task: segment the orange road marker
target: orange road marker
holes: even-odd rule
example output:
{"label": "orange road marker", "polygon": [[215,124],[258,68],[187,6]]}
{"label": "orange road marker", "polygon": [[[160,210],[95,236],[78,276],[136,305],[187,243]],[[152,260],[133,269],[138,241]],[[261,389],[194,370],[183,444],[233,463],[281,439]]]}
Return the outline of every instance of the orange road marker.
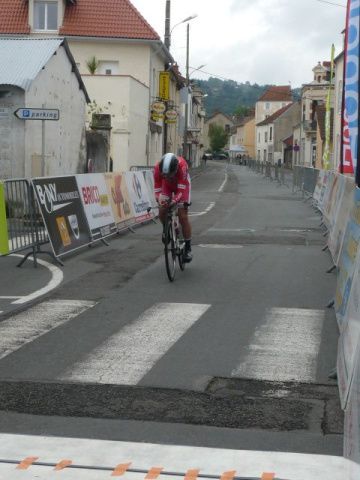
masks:
{"label": "orange road marker", "polygon": [[55,471],[59,471],[64,469],[71,465],[73,461],[65,459],[63,460],[62,460],[56,465],[54,469]]}
{"label": "orange road marker", "polygon": [[199,470],[195,469],[191,469],[189,470],[188,470],[184,478],[184,480],[197,480],[198,474],[199,474]]}
{"label": "orange road marker", "polygon": [[21,470],[25,470],[29,468],[39,457],[27,457],[19,463],[16,468],[17,469]]}
{"label": "orange road marker", "polygon": [[127,463],[125,464],[119,464],[113,471],[111,476],[121,476],[125,474],[127,470],[131,465],[131,463]]}
{"label": "orange road marker", "polygon": [[229,471],[225,472],[221,475],[220,480],[233,480],[236,474],[236,472],[234,469],[233,471]]}
{"label": "orange road marker", "polygon": [[155,467],[151,468],[145,478],[145,480],[156,480],[160,475],[163,469],[163,467]]}
{"label": "orange road marker", "polygon": [[275,473],[263,473],[261,480],[274,480],[275,478]]}

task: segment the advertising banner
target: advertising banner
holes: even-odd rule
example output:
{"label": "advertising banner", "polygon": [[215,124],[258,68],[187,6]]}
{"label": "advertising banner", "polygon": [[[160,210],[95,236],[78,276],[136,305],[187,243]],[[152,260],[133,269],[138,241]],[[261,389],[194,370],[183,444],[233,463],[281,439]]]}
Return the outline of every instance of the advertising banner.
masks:
{"label": "advertising banner", "polygon": [[358,150],[358,117],[359,113],[358,108],[359,86],[359,0],[348,0],[345,36],[345,70],[344,93],[345,98],[343,112],[343,132],[342,173],[354,173],[356,169]]}
{"label": "advertising banner", "polygon": [[314,190],[313,199],[316,203],[319,203],[323,184],[324,180],[325,172],[324,170],[320,170],[318,175],[316,185]]}
{"label": "advertising banner", "polygon": [[158,216],[159,213],[157,203],[155,198],[154,185],[154,175],[153,171],[148,170],[144,170],[143,172],[145,180],[147,186],[150,199],[152,208],[152,212],[154,216]]}
{"label": "advertising banner", "polygon": [[335,307],[336,315],[341,333],[345,327],[345,317],[353,279],[358,249],[358,245],[360,240],[360,189],[355,187],[354,194],[354,200],[346,230],[340,256],[335,299]]}
{"label": "advertising banner", "polygon": [[354,373],[356,360],[356,355],[360,353],[359,349],[360,331],[360,249],[358,249],[358,254],[355,264],[353,280],[351,290],[345,315],[342,334],[340,335],[338,349],[338,380],[342,408],[345,408],[346,403],[351,381]]}
{"label": "advertising banner", "polygon": [[343,191],[341,187],[345,184],[341,181],[344,177],[339,174],[334,174],[333,180],[329,192],[326,205],[324,209],[324,221],[330,231],[334,223],[334,219],[337,207],[339,203]]}
{"label": "advertising banner", "polygon": [[135,222],[140,223],[146,220],[148,220],[154,217],[153,211],[148,212],[148,210],[151,206],[151,203],[149,195],[147,186],[142,171],[137,171],[133,172],[125,172],[127,185],[130,197],[132,203],[132,207],[135,215]]}
{"label": "advertising banner", "polygon": [[319,210],[322,212],[324,211],[324,206],[326,195],[327,190],[329,187],[330,172],[328,171],[323,171],[322,182],[321,188],[319,196],[318,205]]}
{"label": "advertising banner", "polygon": [[4,184],[0,181],[0,255],[7,255],[9,252],[8,232],[7,223],[6,210],[5,203],[5,199]]}
{"label": "advertising banner", "polygon": [[358,480],[360,477],[360,349],[358,349],[356,356],[355,369],[350,388],[349,396],[345,412],[344,431],[344,457],[351,461],[348,465],[349,470],[348,475],[344,478],[351,480]]}
{"label": "advertising banner", "polygon": [[86,217],[90,228],[91,234],[94,239],[108,236],[116,231],[115,222],[111,205],[110,198],[105,179],[104,174],[98,173],[92,174],[84,174],[76,175],[76,179]]}
{"label": "advertising banner", "polygon": [[121,228],[124,227],[127,221],[131,221],[135,216],[133,210],[126,183],[125,174],[121,173],[105,173],[105,179],[110,196],[110,200],[114,218],[117,228]]}
{"label": "advertising banner", "polygon": [[349,219],[351,209],[353,201],[355,185],[352,178],[340,175],[341,180],[340,191],[341,198],[339,198],[334,220],[334,224],[330,230],[328,244],[335,266],[338,265],[340,253],[344,238],[347,224]]}
{"label": "advertising banner", "polygon": [[65,177],[39,178],[32,180],[36,197],[44,220],[52,247],[55,255],[60,256],[73,250],[90,243],[91,239],[89,227],[82,204],[75,176],[69,176]]}
{"label": "advertising banner", "polygon": [[322,207],[322,211],[325,217],[325,213],[328,207],[328,204],[332,190],[333,183],[335,178],[335,176],[334,172],[330,171],[328,171],[326,186],[321,200]]}

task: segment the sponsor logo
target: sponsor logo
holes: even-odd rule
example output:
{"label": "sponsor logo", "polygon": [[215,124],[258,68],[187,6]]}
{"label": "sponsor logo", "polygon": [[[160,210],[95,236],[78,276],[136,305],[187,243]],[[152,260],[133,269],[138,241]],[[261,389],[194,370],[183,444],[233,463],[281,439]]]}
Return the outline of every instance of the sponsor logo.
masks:
{"label": "sponsor logo", "polygon": [[56,218],[56,221],[60,235],[62,242],[64,247],[71,245],[71,240],[67,226],[65,217],[61,216],[60,216]]}
{"label": "sponsor logo", "polygon": [[94,204],[101,203],[101,199],[98,188],[97,186],[88,186],[86,187],[82,187],[82,192],[83,200],[85,205],[89,205]]}
{"label": "sponsor logo", "polygon": [[[348,35],[346,49],[345,103],[346,121],[345,130],[348,129],[349,142],[345,147],[344,158],[345,160],[346,172],[352,173],[351,170],[354,171],[357,161],[358,124],[359,109],[358,105],[359,89],[358,83],[359,79],[359,0],[350,0],[347,24],[347,29]],[[347,132],[344,133],[345,140],[347,140]]]}
{"label": "sponsor logo", "polygon": [[78,198],[78,192],[66,192],[57,194],[56,184],[39,185],[36,185],[36,189],[37,193],[40,203],[45,209],[48,214],[50,214],[63,208],[66,206],[71,204],[73,202],[58,203],[56,202],[61,202],[64,200],[66,200]]}
{"label": "sponsor logo", "polygon": [[78,215],[74,214],[68,216],[68,220],[73,233],[76,239],[79,240],[80,236],[80,232],[79,227],[77,216]]}

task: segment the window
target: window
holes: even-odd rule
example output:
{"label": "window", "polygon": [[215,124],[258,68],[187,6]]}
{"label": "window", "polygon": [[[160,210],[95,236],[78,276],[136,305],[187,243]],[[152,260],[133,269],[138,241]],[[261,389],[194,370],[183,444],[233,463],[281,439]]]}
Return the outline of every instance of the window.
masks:
{"label": "window", "polygon": [[265,132],[265,143],[267,143],[268,139],[268,132]]}
{"label": "window", "polygon": [[45,31],[58,29],[58,5],[57,1],[46,1],[34,0],[34,29],[37,30],[45,30]]}
{"label": "window", "polygon": [[263,161],[266,161],[267,157],[266,159],[267,155],[266,156],[267,152],[266,150],[263,150]]}
{"label": "window", "polygon": [[119,74],[119,62],[115,61],[109,61],[105,60],[107,61],[99,61],[98,70],[97,68],[97,73],[101,75],[115,75]]}
{"label": "window", "polygon": [[272,141],[272,132],[273,128],[271,126],[270,129],[269,141]]}
{"label": "window", "polygon": [[259,131],[258,137],[258,141],[260,144],[261,139],[261,135]]}
{"label": "window", "polygon": [[265,109],[268,110],[270,109],[270,103],[268,102],[266,103],[265,104]]}

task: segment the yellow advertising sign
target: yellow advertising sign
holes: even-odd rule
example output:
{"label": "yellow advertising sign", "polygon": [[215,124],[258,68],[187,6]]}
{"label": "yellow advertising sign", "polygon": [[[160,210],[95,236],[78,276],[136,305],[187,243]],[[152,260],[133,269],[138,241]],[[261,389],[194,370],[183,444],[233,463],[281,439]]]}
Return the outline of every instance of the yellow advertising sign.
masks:
{"label": "yellow advertising sign", "polygon": [[159,73],[159,96],[161,99],[166,101],[170,99],[170,72],[163,71]]}
{"label": "yellow advertising sign", "polygon": [[8,234],[7,225],[4,190],[4,184],[0,182],[0,255],[7,255],[9,252]]}

